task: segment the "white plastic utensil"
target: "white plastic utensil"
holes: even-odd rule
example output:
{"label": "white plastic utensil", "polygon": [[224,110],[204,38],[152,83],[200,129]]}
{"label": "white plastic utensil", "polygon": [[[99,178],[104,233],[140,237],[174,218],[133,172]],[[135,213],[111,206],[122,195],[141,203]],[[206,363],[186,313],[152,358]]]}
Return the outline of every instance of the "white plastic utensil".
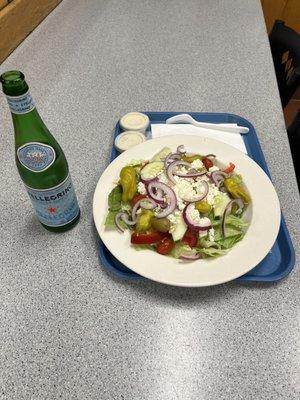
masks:
{"label": "white plastic utensil", "polygon": [[199,122],[194,119],[191,115],[187,114],[178,114],[178,115],[171,117],[166,120],[166,124],[170,124],[181,123],[191,124],[195,126],[204,128],[218,130],[226,132],[241,134],[245,134],[249,132],[249,128],[241,126],[239,126],[235,124],[218,124]]}

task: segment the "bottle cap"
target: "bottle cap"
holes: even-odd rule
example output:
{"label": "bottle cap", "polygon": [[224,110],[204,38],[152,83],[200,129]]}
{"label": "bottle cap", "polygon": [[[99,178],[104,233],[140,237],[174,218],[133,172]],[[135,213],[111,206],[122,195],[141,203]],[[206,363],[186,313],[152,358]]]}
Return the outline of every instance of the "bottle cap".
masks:
{"label": "bottle cap", "polygon": [[117,136],[115,139],[115,146],[119,152],[122,152],[141,143],[143,143],[146,139],[145,135],[142,133],[138,131],[125,131]]}
{"label": "bottle cap", "polygon": [[121,128],[125,131],[139,131],[145,133],[146,130],[149,125],[150,122],[148,116],[142,113],[138,112],[130,112],[125,115],[121,118],[120,123]]}

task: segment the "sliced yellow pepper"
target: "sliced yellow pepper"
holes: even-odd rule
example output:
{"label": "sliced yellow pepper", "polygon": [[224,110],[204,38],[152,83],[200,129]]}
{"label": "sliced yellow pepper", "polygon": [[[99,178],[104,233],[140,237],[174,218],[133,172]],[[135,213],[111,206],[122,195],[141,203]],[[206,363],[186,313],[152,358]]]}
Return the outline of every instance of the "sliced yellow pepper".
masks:
{"label": "sliced yellow pepper", "polygon": [[127,202],[131,200],[135,195],[137,191],[136,175],[136,171],[134,167],[130,166],[125,166],[127,167],[123,167],[120,173],[120,183],[122,187],[123,192],[122,193],[122,200],[123,202]]}
{"label": "sliced yellow pepper", "polygon": [[245,188],[242,181],[241,177],[238,175],[234,175],[234,176],[227,178],[224,179],[224,185],[227,190],[233,198],[238,198],[242,200],[246,205],[250,203],[250,197]]}
{"label": "sliced yellow pepper", "polygon": [[206,201],[202,200],[202,201],[195,202],[195,207],[200,213],[207,214],[211,211],[212,208],[210,204]]}
{"label": "sliced yellow pepper", "polygon": [[148,231],[151,227],[151,221],[154,216],[154,215],[153,211],[149,210],[144,210],[138,215],[137,222],[135,229],[138,232],[144,232]]}

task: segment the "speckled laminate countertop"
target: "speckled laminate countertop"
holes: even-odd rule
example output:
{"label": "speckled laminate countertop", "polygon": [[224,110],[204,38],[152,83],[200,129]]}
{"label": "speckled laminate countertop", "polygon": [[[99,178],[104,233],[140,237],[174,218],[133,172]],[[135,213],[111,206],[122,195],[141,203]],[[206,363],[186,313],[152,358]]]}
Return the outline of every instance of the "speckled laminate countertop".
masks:
{"label": "speckled laminate countertop", "polygon": [[296,250],[299,255],[299,199],[260,2],[256,0],[168,0],[144,0],[78,1],[64,0],[0,67],[0,71],[16,68],[24,71],[41,115],[64,149],[68,159],[82,212],[80,224],[70,232],[54,235],[43,229],[36,219],[15,167],[11,118],[4,97],[0,96],[0,171],[1,222],[0,227],[0,398],[12,400],[73,400],[238,400],[299,400],[299,267],[282,283],[271,285],[245,285],[234,283],[202,289],[188,289],[165,286],[148,281],[137,283],[119,281],[106,274],[98,262],[96,236],[91,213],[92,196],[97,180],[107,164],[112,140],[111,134],[116,120],[124,113],[135,109],[170,111],[175,110],[229,112],[244,116],[252,122],[257,130]]}

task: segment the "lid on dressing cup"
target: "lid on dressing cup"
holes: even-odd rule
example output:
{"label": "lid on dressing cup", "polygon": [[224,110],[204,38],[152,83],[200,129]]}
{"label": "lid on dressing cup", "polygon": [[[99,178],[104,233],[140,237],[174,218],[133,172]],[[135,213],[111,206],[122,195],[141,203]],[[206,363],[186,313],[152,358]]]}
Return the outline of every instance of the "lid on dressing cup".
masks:
{"label": "lid on dressing cup", "polygon": [[146,139],[145,135],[142,133],[138,131],[126,131],[116,136],[114,144],[118,151],[121,152],[128,150],[128,149],[137,145],[145,141]]}
{"label": "lid on dressing cup", "polygon": [[121,128],[126,131],[136,131],[145,132],[148,127],[150,122],[148,116],[145,114],[138,112],[131,112],[126,114],[121,118],[120,123]]}

